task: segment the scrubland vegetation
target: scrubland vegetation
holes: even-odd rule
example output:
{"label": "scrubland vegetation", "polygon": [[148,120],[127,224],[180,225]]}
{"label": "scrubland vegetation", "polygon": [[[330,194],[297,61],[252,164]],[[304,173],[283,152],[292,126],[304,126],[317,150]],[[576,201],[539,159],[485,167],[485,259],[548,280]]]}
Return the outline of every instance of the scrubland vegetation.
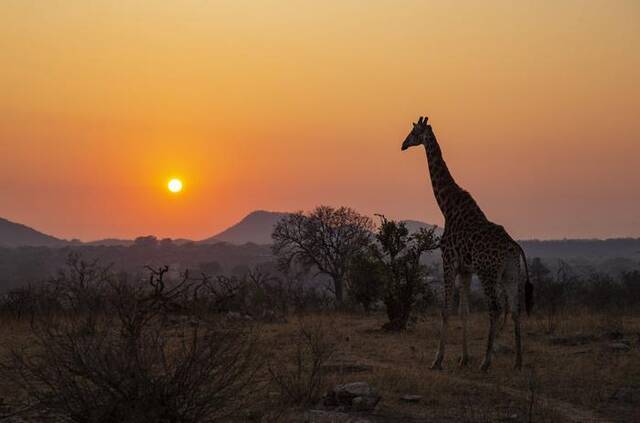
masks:
{"label": "scrubland vegetation", "polygon": [[0,301],[0,419],[11,421],[130,422],[286,421],[385,422],[422,421],[632,421],[640,419],[640,271],[581,274],[564,261],[548,266],[542,259],[530,259],[531,279],[535,286],[535,311],[524,323],[524,370],[513,371],[510,318],[501,331],[491,372],[487,375],[476,370],[486,342],[487,320],[482,292],[474,291],[469,339],[473,367],[458,370],[456,363],[461,349],[460,322],[454,317],[444,371],[428,371],[438,341],[438,299],[440,270],[424,262],[425,256],[436,254],[437,238],[432,230],[410,234],[404,225],[381,217],[372,236],[365,233],[377,225],[349,209],[324,208],[281,222],[274,235],[274,259],[226,273],[213,263],[190,272],[172,272],[171,266],[151,265],[134,273],[121,271],[103,262],[70,254],[64,267],[48,280],[5,292]]}

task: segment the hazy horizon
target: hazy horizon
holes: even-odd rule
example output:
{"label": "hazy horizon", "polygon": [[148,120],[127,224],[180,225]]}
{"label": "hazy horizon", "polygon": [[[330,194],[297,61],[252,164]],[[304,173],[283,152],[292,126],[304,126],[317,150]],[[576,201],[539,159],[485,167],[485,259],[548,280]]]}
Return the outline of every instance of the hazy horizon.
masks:
{"label": "hazy horizon", "polygon": [[[279,213],[289,213],[286,211],[255,210],[245,215],[218,231],[199,238],[190,238],[182,236],[167,237],[153,233],[146,233],[134,234],[130,236],[108,236],[97,238],[92,238],[84,239],[73,236],[63,237],[29,225],[28,223],[14,221],[7,219],[9,221],[16,224],[22,224],[46,235],[49,235],[65,241],[79,241],[85,243],[107,240],[125,240],[132,241],[139,237],[154,236],[159,239],[167,238],[175,240],[202,241],[216,236],[239,223],[250,214],[256,212]],[[576,240],[583,240],[587,241],[592,240],[633,239],[639,239],[640,237],[628,236],[621,236],[617,237],[589,237],[557,238],[540,238],[528,237],[516,238],[521,241],[553,241]],[[404,221],[423,223],[431,225],[434,223],[418,219],[404,219],[398,216],[397,220]],[[376,225],[379,221],[377,215],[369,216]],[[435,225],[442,228],[440,223]],[[296,211],[288,211],[291,212],[298,212]],[[0,219],[5,217],[0,216]]]}
{"label": "hazy horizon", "polygon": [[[5,164],[0,170],[0,216],[60,238],[90,240],[155,234],[159,237],[202,239],[220,232],[254,210],[294,211],[319,205],[350,206],[364,214],[385,213],[388,217],[444,224],[431,190],[424,150],[400,151],[400,144],[419,115],[428,115],[456,181],[471,193],[489,217],[519,239],[640,237],[640,83],[640,4],[634,1],[486,2],[341,2],[147,1],[126,4],[103,1],[30,2],[11,0],[0,3],[0,153]],[[166,183],[173,176],[182,179],[185,189],[179,194],[168,193]]]}

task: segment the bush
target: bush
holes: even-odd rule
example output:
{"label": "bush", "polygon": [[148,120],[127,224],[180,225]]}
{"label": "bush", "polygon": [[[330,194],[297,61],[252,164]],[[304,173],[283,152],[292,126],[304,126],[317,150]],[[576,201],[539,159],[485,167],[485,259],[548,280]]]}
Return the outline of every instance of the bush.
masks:
{"label": "bush", "polygon": [[566,308],[568,299],[568,294],[571,284],[567,266],[561,266],[556,279],[551,276],[551,271],[542,263],[541,259],[536,257],[532,260],[530,268],[530,279],[535,289],[535,303],[537,308],[545,315],[547,323],[547,332],[551,333],[555,331],[558,325],[558,316],[561,311]]}
{"label": "bush", "polygon": [[587,277],[586,284],[580,291],[578,297],[581,303],[592,309],[601,311],[612,308],[619,309],[623,304],[623,298],[624,294],[622,285],[612,277],[606,274],[594,272]]}
{"label": "bush", "polygon": [[630,271],[628,272],[623,272],[621,276],[622,287],[624,294],[624,301],[628,307],[637,307],[640,303],[640,271]]}
{"label": "bush", "polygon": [[362,252],[353,258],[349,264],[347,292],[350,299],[361,305],[366,313],[369,313],[372,304],[380,299],[384,282],[384,268],[381,263],[369,252]]}
{"label": "bush", "polygon": [[62,311],[62,307],[55,293],[43,286],[36,287],[32,285],[11,290],[0,296],[0,315],[5,319],[15,319],[20,320],[26,318],[33,320],[37,314],[45,313],[49,314]]}
{"label": "bush", "polygon": [[[325,386],[325,374],[323,367],[332,357],[336,349],[336,342],[332,340],[327,330],[320,321],[311,323],[300,319],[294,343],[295,347],[293,355],[288,360],[284,360],[280,357],[269,365],[269,371],[273,385],[278,389],[285,403],[299,405],[310,405],[316,403],[319,399]],[[287,366],[286,362],[292,362],[294,366]]]}
{"label": "bush", "polygon": [[422,229],[416,233],[411,235],[403,222],[389,221],[382,215],[376,238],[379,244],[372,247],[372,255],[380,265],[383,270],[384,287],[383,292],[383,300],[385,304],[389,321],[385,326],[386,329],[397,331],[405,329],[410,318],[415,304],[420,295],[426,294],[427,267],[420,263],[421,254],[437,249],[437,240],[433,228],[429,230]]}
{"label": "bush", "polygon": [[[0,375],[22,391],[25,399],[17,408],[28,408],[27,417],[36,420],[45,417],[72,422],[137,422],[142,421],[197,422],[210,421],[234,414],[241,405],[242,394],[257,387],[256,375],[261,363],[256,350],[256,339],[251,328],[208,320],[203,316],[183,315],[178,318],[172,313],[192,294],[192,285],[187,277],[175,284],[164,280],[167,268],[151,270],[148,284],[128,282],[123,276],[119,278],[94,264],[82,263],[85,277],[80,285],[76,270],[61,275],[59,285],[79,287],[78,295],[68,296],[72,309],[81,311],[66,315],[48,315],[35,318],[33,336],[27,346],[12,349],[0,367]],[[99,311],[88,308],[84,301],[88,298],[82,288],[95,286],[97,274],[104,285],[101,290],[103,300]]]}

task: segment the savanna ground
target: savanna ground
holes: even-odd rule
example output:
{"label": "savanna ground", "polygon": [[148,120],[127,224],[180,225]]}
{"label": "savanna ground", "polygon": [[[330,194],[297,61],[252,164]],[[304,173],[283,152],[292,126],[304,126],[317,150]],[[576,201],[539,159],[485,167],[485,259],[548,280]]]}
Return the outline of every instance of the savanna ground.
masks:
{"label": "savanna ground", "polygon": [[[444,371],[430,371],[429,366],[436,350],[440,319],[434,315],[424,316],[406,332],[392,333],[380,329],[387,319],[383,313],[369,315],[327,312],[292,317],[285,323],[259,324],[258,329],[261,355],[269,365],[265,366],[265,379],[269,379],[266,368],[275,365],[295,368],[300,326],[313,327],[331,349],[331,356],[322,364],[321,391],[337,384],[359,381],[369,382],[383,397],[374,412],[321,417],[328,421],[413,422],[465,421],[469,422],[506,421],[562,422],[569,421],[640,421],[640,315],[580,312],[555,316],[551,334],[550,321],[544,316],[534,315],[524,321],[524,369],[513,371],[512,328],[510,319],[498,339],[498,345],[491,370],[486,375],[477,369],[485,346],[487,315],[474,312],[470,317],[470,351],[473,361],[468,369],[458,369],[457,361],[461,348],[461,321],[455,316],[451,319],[449,343]],[[259,421],[316,421],[319,417],[308,411],[315,406],[288,403],[279,396],[278,389],[267,382],[265,389],[248,403],[245,416],[237,419]],[[3,322],[0,331],[2,353],[29,338],[29,322]],[[0,380],[0,398],[9,399],[16,394],[14,388]],[[407,394],[422,396],[418,403],[405,403],[400,397]],[[631,348],[616,349],[622,342]]]}

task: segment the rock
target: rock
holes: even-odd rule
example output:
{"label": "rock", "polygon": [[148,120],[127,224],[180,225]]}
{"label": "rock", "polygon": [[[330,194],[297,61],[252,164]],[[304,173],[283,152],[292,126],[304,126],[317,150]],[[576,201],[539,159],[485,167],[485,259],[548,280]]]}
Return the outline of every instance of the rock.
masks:
{"label": "rock", "polygon": [[410,394],[405,394],[400,397],[400,400],[404,402],[413,403],[419,403],[423,396]]}
{"label": "rock", "polygon": [[251,316],[237,312],[230,311],[225,316],[228,321],[250,321],[254,319]]}
{"label": "rock", "polygon": [[605,348],[607,351],[614,352],[627,352],[631,350],[630,346],[624,343],[620,342],[614,342],[606,345]]}
{"label": "rock", "polygon": [[335,390],[338,395],[349,396],[364,396],[372,394],[373,390],[369,384],[365,382],[355,382],[336,386]]}
{"label": "rock", "polygon": [[332,407],[343,406],[360,411],[369,411],[374,409],[381,398],[375,389],[365,382],[355,382],[336,386],[326,394],[323,401],[324,405]]}

